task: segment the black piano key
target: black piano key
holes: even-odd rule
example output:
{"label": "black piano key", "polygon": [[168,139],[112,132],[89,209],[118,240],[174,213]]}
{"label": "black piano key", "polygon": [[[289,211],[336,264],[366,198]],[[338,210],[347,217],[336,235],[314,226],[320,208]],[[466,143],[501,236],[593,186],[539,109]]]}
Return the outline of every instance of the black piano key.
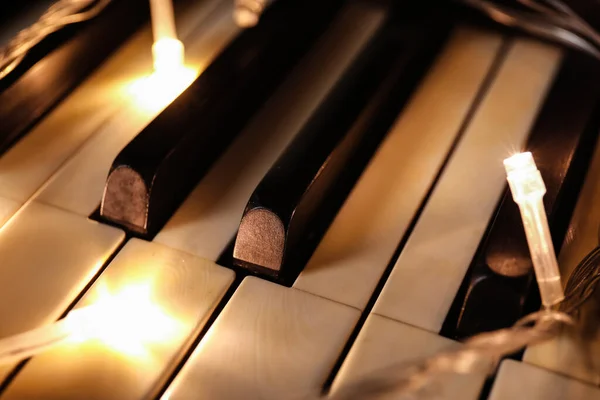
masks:
{"label": "black piano key", "polygon": [[233,252],[234,263],[257,273],[263,273],[283,282],[292,280],[316,246],[316,239],[320,238],[343,201],[342,193],[348,189],[360,173],[359,165],[363,165],[391,125],[399,109],[417,83],[449,30],[449,24],[437,15],[420,15],[413,10],[381,29],[342,77],[253,192],[242,217]]}
{"label": "black piano key", "polygon": [[148,5],[146,0],[112,0],[99,15],[88,21],[68,26],[50,35],[32,49],[14,71],[0,81],[0,154],[4,151],[21,136],[85,78],[130,36],[148,18]]}
{"label": "black piano key", "polygon": [[[532,153],[547,187],[544,202],[550,226],[553,242],[557,253],[564,238],[575,203],[589,164],[600,124],[600,81],[596,78],[598,63],[582,54],[571,54],[566,57],[533,128],[526,148]],[[442,335],[461,339],[481,332],[503,328],[511,325],[528,311],[529,304],[536,310],[539,306],[539,295],[524,231],[518,207],[507,188],[495,216],[476,254],[442,329]]]}
{"label": "black piano key", "polygon": [[122,226],[132,233],[145,237],[152,237],[172,214],[213,162],[260,107],[325,27],[339,5],[339,1],[320,2],[316,0],[286,0],[275,4],[269,9],[256,27],[246,30],[236,38],[192,84],[133,140],[121,151],[112,164],[106,184],[100,211],[102,218]]}

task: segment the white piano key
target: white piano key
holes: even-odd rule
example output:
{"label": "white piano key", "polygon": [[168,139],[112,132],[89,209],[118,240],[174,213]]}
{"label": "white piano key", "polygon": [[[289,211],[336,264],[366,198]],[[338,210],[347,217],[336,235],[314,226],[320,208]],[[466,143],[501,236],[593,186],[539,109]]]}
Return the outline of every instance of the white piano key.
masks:
{"label": "white piano key", "polygon": [[296,288],[359,308],[364,307],[442,164],[501,46],[502,38],[498,35],[468,28],[462,28],[457,30],[440,56],[372,159],[318,246],[307,265],[294,284]]}
{"label": "white piano key", "polygon": [[[361,398],[360,391],[360,383],[367,379],[371,381],[387,369],[420,361],[441,351],[452,349],[460,345],[454,341],[420,329],[383,317],[371,314],[366,321],[335,379],[331,388],[330,395],[332,399],[343,398],[344,393],[352,393],[355,399]],[[432,388],[427,390],[431,397],[439,400],[448,399],[475,400],[479,398],[480,391],[486,378],[485,372],[465,375],[457,374],[442,375],[431,382]],[[397,399],[400,394],[391,390],[376,399]]]}
{"label": "white piano key", "polygon": [[[118,112],[123,108],[132,108],[134,99],[129,93],[131,84],[150,74],[152,70],[152,59],[151,55],[152,35],[148,26],[136,34],[110,57],[102,66],[77,88],[24,137],[0,157],[0,196],[16,201],[22,204],[31,197],[42,184],[91,137]],[[203,0],[180,10],[177,17],[181,37],[185,38],[193,34],[196,27],[203,19],[209,17],[218,3],[227,0]]]}
{"label": "white piano key", "polygon": [[600,399],[600,389],[576,380],[572,379],[523,363],[512,360],[504,360],[501,365],[488,400],[554,400],[579,399],[584,400]]}
{"label": "white piano key", "polygon": [[[153,119],[165,108],[176,93],[168,94],[154,106],[149,108],[140,107],[134,100],[121,104],[121,110],[106,121],[93,137],[85,143],[67,163],[58,170],[36,195],[38,201],[86,216],[94,212],[100,203],[107,175],[113,160],[126,145]],[[200,74],[221,51],[240,31],[231,18],[233,7],[232,2],[223,2],[210,16],[186,43],[186,62],[196,74]]]}
{"label": "white piano key", "polygon": [[68,342],[33,358],[10,384],[3,394],[2,399],[40,398],[65,400],[96,399],[137,399],[154,398],[174,369],[234,279],[234,273],[209,261],[153,243],[132,239],[119,253],[77,306],[83,307],[100,301],[109,293],[117,299],[127,292],[129,301],[137,301],[131,296],[140,295],[139,301],[151,301],[140,305],[139,313],[147,313],[148,317],[140,320],[140,331],[129,332],[109,331],[125,337],[121,342],[108,340],[113,338],[100,335],[100,339],[76,342]]}
{"label": "white piano key", "polygon": [[[16,214],[0,231],[0,337],[6,337],[29,330],[54,321],[64,312],[97,273],[124,238],[124,233],[119,230],[55,208],[35,203],[29,203]],[[5,378],[1,375],[0,382]]]}
{"label": "white piano key", "polygon": [[506,183],[503,159],[522,149],[532,124],[549,88],[561,59],[561,52],[554,47],[528,40],[517,40],[512,46],[497,76],[452,155],[429,199],[413,231],[400,255],[384,288],[374,307],[374,312],[434,332],[438,332],[461,283]]}
{"label": "white piano key", "polygon": [[235,234],[248,199],[256,186],[327,94],[342,73],[381,25],[384,19],[384,13],[379,7],[352,2],[335,21],[319,42],[316,48],[302,60],[286,82],[281,86],[196,187],[155,238],[157,242],[207,258],[216,260]]}
{"label": "white piano key", "polygon": [[[576,335],[572,335],[566,331],[557,338],[528,348],[525,353],[523,360],[528,363],[535,365],[600,386],[600,333],[598,329],[598,298],[597,294],[587,302],[580,311],[579,326],[586,329],[584,340]],[[568,278],[579,262],[592,250],[599,245],[598,232],[600,225],[600,145],[598,145],[591,163],[566,235],[558,257],[563,286],[567,283]]]}
{"label": "white piano key", "polygon": [[196,398],[201,399],[272,399],[304,398],[318,394],[360,315],[359,310],[300,291],[250,277],[244,280],[168,389],[163,398],[171,400]]}

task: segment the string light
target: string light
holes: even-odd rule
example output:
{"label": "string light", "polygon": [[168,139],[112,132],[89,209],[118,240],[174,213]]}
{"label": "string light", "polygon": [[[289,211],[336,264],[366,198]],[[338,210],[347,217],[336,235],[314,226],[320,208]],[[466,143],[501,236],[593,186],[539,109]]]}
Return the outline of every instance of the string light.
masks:
{"label": "string light", "polygon": [[190,85],[198,74],[198,68],[193,68],[185,66],[181,66],[176,73],[156,72],[148,76],[145,76],[127,84],[125,90],[127,95],[134,102],[136,111],[150,115],[154,115],[159,112],[172,102],[176,98]]}
{"label": "string light", "polygon": [[147,282],[128,285],[116,293],[111,292],[107,286],[100,284],[95,291],[95,299],[92,304],[72,311],[64,318],[54,323],[0,340],[0,364],[12,364],[63,344],[72,344],[92,340],[98,341],[110,349],[130,357],[146,357],[146,345],[154,343],[165,343],[180,335],[181,327],[179,321],[167,313],[152,300],[152,285]]}
{"label": "string light", "polygon": [[557,261],[553,246],[543,201],[543,196],[547,192],[540,173],[535,164],[532,154],[524,151],[504,160],[507,177],[514,201],[518,204],[522,218],[543,305],[549,308],[565,299]]}
{"label": "string light", "polygon": [[184,45],[177,37],[172,1],[170,0],[150,0],[150,4],[152,27],[154,42],[152,48],[155,72],[166,75],[178,73],[184,64]]}
{"label": "string light", "polygon": [[[85,21],[97,16],[112,0],[59,0],[51,6],[34,24],[18,33],[4,48],[0,49],[0,80],[11,73],[22,61],[30,50],[50,34],[59,30],[67,25]],[[177,38],[173,8],[171,0],[150,0],[151,17],[154,40],[152,50],[155,70],[169,74],[177,74],[184,64],[184,44]]]}
{"label": "string light", "polygon": [[496,3],[490,0],[458,0],[466,5],[478,10],[500,24],[513,28],[517,28],[543,39],[552,41],[586,53],[600,60],[600,35],[580,16],[561,0],[517,0],[523,7],[518,8]]}

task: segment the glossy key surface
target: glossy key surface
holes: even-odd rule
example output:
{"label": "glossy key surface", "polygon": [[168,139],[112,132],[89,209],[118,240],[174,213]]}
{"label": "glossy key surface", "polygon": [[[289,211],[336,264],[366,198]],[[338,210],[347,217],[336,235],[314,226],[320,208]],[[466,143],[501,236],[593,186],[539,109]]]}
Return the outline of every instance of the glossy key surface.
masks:
{"label": "glossy key surface", "polygon": [[[554,244],[558,249],[563,239],[592,155],[600,123],[597,113],[600,102],[600,82],[590,78],[596,74],[596,61],[580,54],[569,54],[562,64],[560,69],[533,127],[526,149],[532,153],[546,187],[543,199]],[[504,195],[482,245],[475,256],[466,277],[467,283],[455,300],[452,308],[461,309],[456,316],[449,315],[445,323],[446,336],[467,337],[482,331],[498,329],[512,325],[526,310],[526,303],[533,300],[536,289],[533,268],[519,209],[508,189]]]}
{"label": "glossy key surface", "polygon": [[35,203],[30,203],[17,213],[0,231],[0,320],[0,337],[6,337],[32,329],[52,322],[59,318],[100,270],[103,265],[124,239],[124,234],[119,230],[55,208]]}
{"label": "glossy key surface", "polygon": [[211,262],[153,243],[131,239],[75,307],[82,308],[117,300],[119,309],[112,310],[113,315],[122,311],[121,326],[101,314],[96,318],[103,328],[97,337],[83,341],[72,339],[30,360],[4,392],[2,399],[42,398],[49,399],[145,399],[156,395],[204,324],[233,280],[235,273]]}
{"label": "glossy key surface", "polygon": [[396,121],[351,192],[308,263],[294,284],[296,288],[361,309],[365,306],[419,207],[452,145],[496,57],[503,40],[500,36],[462,28],[457,30],[423,82]]}
{"label": "glossy key surface", "polygon": [[[186,36],[181,38],[186,48],[186,65],[188,69],[181,80],[166,81],[162,83],[151,77],[142,77],[130,86],[125,100],[118,111],[105,121],[94,134],[42,187],[35,196],[38,201],[86,216],[91,215],[98,207],[102,198],[105,182],[114,159],[122,149],[171,103],[192,80],[195,75],[203,73],[205,69],[239,32],[239,28],[231,21],[232,5],[225,1],[207,1],[186,11],[198,17],[184,19],[180,25],[188,31]],[[164,85],[173,85],[172,90],[164,90]]]}
{"label": "glossy key surface", "polygon": [[371,7],[364,3],[350,2],[331,23],[329,28],[312,50],[296,67],[294,71],[236,139],[203,179],[199,183],[153,240],[216,261],[236,234],[245,205],[256,186],[305,123],[316,110],[332,87],[379,26],[384,16],[377,4]]}
{"label": "glossy key surface", "polygon": [[[402,365],[407,365],[413,362],[419,362],[440,352],[456,349],[460,344],[432,333],[387,318],[372,314],[368,317],[345,360],[332,385],[329,397],[337,400],[367,398],[375,394],[369,391],[378,386],[377,381],[393,384],[389,386],[382,385],[379,399],[388,399],[403,398],[393,387],[394,377],[399,376],[392,371],[399,371]],[[465,375],[449,374],[436,378],[428,394],[437,399],[446,399],[477,400],[485,379],[485,372]]]}
{"label": "glossy key surface", "polygon": [[550,86],[561,59],[561,52],[556,48],[528,40],[516,40],[510,47],[497,75],[472,118],[433,190],[374,307],[374,312],[433,332],[439,331],[505,186],[505,173],[502,160],[523,148],[536,115]]}
{"label": "glossy key surface", "polygon": [[163,398],[172,400],[194,398],[226,399],[243,398],[278,399],[287,398],[292,394],[298,398],[312,398],[320,393],[321,387],[334,364],[360,314],[358,310],[292,288],[288,288],[253,277],[246,277],[166,392]]}
{"label": "glossy key surface", "polygon": [[[0,196],[23,204],[35,194],[53,174],[81,149],[87,140],[99,134],[94,140],[98,147],[123,140],[121,136],[129,137],[137,132],[110,132],[117,137],[104,138],[102,127],[128,115],[127,110],[136,110],[148,118],[148,108],[140,100],[140,96],[132,87],[140,87],[140,83],[152,73],[152,56],[149,50],[152,44],[151,28],[147,26],[137,33],[127,42],[84,82],[9,150],[0,156]],[[52,185],[51,193],[44,193],[44,201],[62,208],[88,215],[87,211],[91,208],[90,202],[97,205],[100,200],[98,191],[90,194],[95,198],[90,200],[89,186],[93,181],[88,168],[79,167],[70,173],[75,175],[69,183],[70,189],[68,194]],[[194,32],[204,19],[208,17],[219,3],[219,0],[206,0],[175,10],[180,34],[183,40]],[[135,121],[122,120],[114,123],[119,127],[135,126]],[[97,164],[92,164],[94,176],[99,173]],[[105,154],[99,152],[92,157],[100,160]],[[99,174],[107,174],[105,169]],[[60,177],[54,179],[64,182]]]}
{"label": "glossy key surface", "polygon": [[10,145],[28,130],[66,95],[83,80],[131,35],[148,17],[148,7],[143,0],[116,0],[108,3],[96,17],[79,24],[70,24],[49,36],[30,51],[12,73],[0,81],[0,146],[0,153],[6,151]]}
{"label": "glossy key surface", "polygon": [[547,370],[512,360],[506,360],[502,362],[488,400],[552,400],[575,399],[595,399],[600,398],[600,388],[551,372]]}
{"label": "glossy key surface", "polygon": [[[197,183],[246,123],[268,98],[322,31],[337,8],[338,2],[332,1],[318,7],[317,3],[293,0],[277,3],[266,12],[258,26],[244,31],[227,46],[195,81],[117,155],[110,169],[102,199],[100,213],[103,219],[120,225],[134,233],[147,238],[153,237],[169,218]],[[309,16],[314,20],[309,24],[303,23]]]}

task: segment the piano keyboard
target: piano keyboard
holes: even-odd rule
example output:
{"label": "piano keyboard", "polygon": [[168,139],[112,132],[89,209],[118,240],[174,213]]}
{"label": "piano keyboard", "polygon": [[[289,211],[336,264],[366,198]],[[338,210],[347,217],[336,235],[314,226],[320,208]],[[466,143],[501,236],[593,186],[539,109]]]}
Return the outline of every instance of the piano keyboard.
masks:
{"label": "piano keyboard", "polygon": [[[55,60],[86,58],[91,25],[101,32],[113,29],[106,21],[72,27],[54,41],[41,43],[29,70],[17,71],[0,91],[0,339],[52,323],[77,310],[108,301],[119,310],[100,317],[94,338],[74,337],[23,362],[0,364],[0,399],[342,399],[399,398],[394,392],[372,397],[359,383],[390,366],[422,359],[439,351],[460,346],[461,339],[484,331],[511,326],[520,316],[540,308],[519,220],[507,189],[502,160],[518,151],[531,150],[549,187],[545,198],[563,281],[587,252],[598,246],[600,146],[596,144],[600,87],[595,81],[596,61],[574,52],[491,26],[450,5],[403,5],[385,1],[335,0],[322,7],[317,0],[278,0],[267,9],[256,27],[243,30],[233,22],[233,0],[176,0],[177,33],[185,45],[189,74],[161,87],[152,79],[151,34],[147,12],[138,0],[113,0],[112,14],[140,8],[139,21],[113,32],[109,45],[69,76],[70,66]],[[494,374],[443,375],[430,390],[441,399],[600,399],[598,305],[591,300],[582,313],[587,335],[583,349],[566,334],[502,360]],[[22,27],[18,22],[0,27],[0,44]],[[24,111],[15,117],[2,111],[22,107]]]}

